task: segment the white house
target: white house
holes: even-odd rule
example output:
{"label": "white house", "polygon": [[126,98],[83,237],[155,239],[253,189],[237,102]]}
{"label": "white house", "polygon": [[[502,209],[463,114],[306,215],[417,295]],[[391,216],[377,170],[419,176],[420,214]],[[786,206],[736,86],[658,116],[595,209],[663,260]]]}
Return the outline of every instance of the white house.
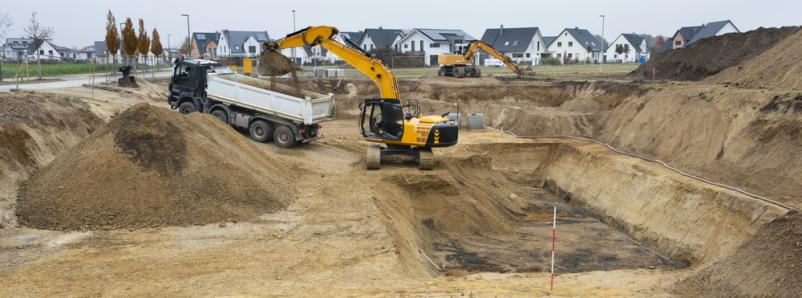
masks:
{"label": "white house", "polygon": [[549,55],[557,57],[563,63],[590,63],[599,61],[601,50],[601,42],[594,37],[588,30],[576,28],[571,29],[567,28],[562,31],[548,46]]}
{"label": "white house", "polygon": [[403,31],[399,29],[384,29],[380,27],[377,29],[373,29],[369,28],[365,29],[361,35],[361,39],[357,44],[365,51],[369,52],[378,49],[393,49],[398,50],[397,43],[404,35]]}
{"label": "white house", "polygon": [[642,61],[644,62],[649,59],[650,52],[648,48],[646,40],[638,35],[633,33],[622,33],[611,43],[607,49],[605,54],[607,62],[616,63],[638,63]]}
{"label": "white house", "polygon": [[57,48],[50,40],[46,40],[38,49],[34,49],[34,45],[33,40],[25,38],[8,38],[3,48],[3,53],[6,60],[14,60],[21,59],[26,57],[30,60],[39,59],[44,60],[59,61],[63,59]]}
{"label": "white house", "polygon": [[481,40],[512,59],[516,64],[523,65],[539,65],[542,53],[547,52],[547,46],[541,33],[538,27],[516,28],[504,28],[503,25],[497,28],[486,29]]}
{"label": "white house", "polygon": [[458,29],[420,29],[416,28],[397,41],[393,46],[403,53],[413,52],[420,53],[423,57],[425,65],[430,66],[438,65],[437,59],[438,55],[443,54],[460,53],[466,48],[469,42],[476,39],[463,31]]}
{"label": "white house", "polygon": [[261,53],[262,47],[262,43],[269,41],[269,36],[267,31],[239,31],[223,30],[218,43],[216,57],[224,58],[258,57]]}
{"label": "white house", "polygon": [[740,33],[741,31],[735,26],[733,22],[729,20],[713,22],[699,26],[681,27],[670,40],[670,44],[673,49],[683,48],[702,39],[729,33]]}

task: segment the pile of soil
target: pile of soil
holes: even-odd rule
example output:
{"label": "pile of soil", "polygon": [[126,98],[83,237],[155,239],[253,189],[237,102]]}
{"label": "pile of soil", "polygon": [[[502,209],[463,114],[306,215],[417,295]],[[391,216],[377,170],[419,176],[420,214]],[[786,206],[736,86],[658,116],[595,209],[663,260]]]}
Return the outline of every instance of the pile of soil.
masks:
{"label": "pile of soil", "polygon": [[741,297],[747,296],[756,297],[795,297],[802,293],[802,214],[794,212],[763,226],[755,237],[737,249],[733,254],[722,259],[701,270],[696,274],[678,283],[678,290],[682,295],[693,296]]}
{"label": "pile of soil", "polygon": [[203,224],[232,220],[245,220],[286,207],[293,200],[286,179],[291,173],[234,130],[213,117],[196,113],[187,116],[145,104],[138,104],[122,113],[104,127],[36,173],[22,185],[18,197],[17,214],[21,225],[46,229],[71,230],[133,228]]}
{"label": "pile of soil", "polygon": [[781,28],[761,28],[744,33],[736,33],[713,37],[701,40],[685,48],[668,51],[657,55],[631,73],[630,76],[645,79],[651,79],[653,68],[656,73],[656,79],[673,80],[684,80],[697,81],[716,74],[728,68],[736,66],[761,54],[771,48],[779,42],[794,34],[798,31],[799,27],[785,27]]}
{"label": "pile of soil", "polygon": [[712,82],[726,83],[743,86],[790,89],[802,89],[802,50],[802,31],[800,31],[779,43],[775,46],[754,59],[748,61],[740,66],[730,68],[711,78]]}

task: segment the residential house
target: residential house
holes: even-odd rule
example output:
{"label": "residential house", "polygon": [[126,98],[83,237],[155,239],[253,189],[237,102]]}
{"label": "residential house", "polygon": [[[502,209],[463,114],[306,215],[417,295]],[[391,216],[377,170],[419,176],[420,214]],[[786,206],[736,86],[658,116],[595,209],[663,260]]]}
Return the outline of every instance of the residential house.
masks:
{"label": "residential house", "polygon": [[8,38],[4,44],[3,49],[3,55],[4,59],[9,60],[18,60],[23,58],[27,56],[30,50],[31,45],[32,41],[26,38]]}
{"label": "residential house", "polygon": [[598,62],[602,51],[602,47],[600,41],[591,33],[587,29],[571,28],[566,28],[552,40],[548,47],[549,54],[557,57],[563,63],[587,63]]}
{"label": "residential house", "polygon": [[44,41],[38,49],[34,49],[34,45],[33,42],[29,43],[29,48],[30,50],[28,54],[28,59],[39,59],[47,61],[61,61],[62,57],[54,44],[49,40]]}
{"label": "residential house", "polygon": [[641,63],[647,61],[649,58],[650,52],[646,40],[640,36],[634,33],[621,33],[609,46],[605,54],[607,61],[615,63]]}
{"label": "residential house", "polygon": [[682,27],[672,36],[670,44],[672,49],[683,48],[700,40],[710,37],[717,36],[729,33],[740,33],[740,30],[735,26],[733,22],[729,20],[713,22],[699,26]]}
{"label": "residential house", "polygon": [[217,44],[216,54],[218,58],[231,58],[256,57],[261,54],[263,43],[269,41],[269,36],[267,31],[239,31],[223,30],[219,37]]}
{"label": "residential house", "polygon": [[191,48],[191,52],[190,56],[193,58],[211,59],[215,59],[217,50],[217,43],[220,37],[220,33],[218,32],[209,33],[203,32],[197,32],[192,34]]}
{"label": "residential house", "polygon": [[[361,30],[356,32],[341,32],[337,35],[333,37],[337,42],[351,46],[359,48],[362,47],[358,45],[361,40],[363,32]],[[333,53],[325,49],[319,45],[312,48],[313,54],[317,57],[319,57],[328,63],[334,63],[343,60]]]}
{"label": "residential house", "polygon": [[409,52],[418,53],[423,57],[425,66],[434,66],[438,65],[437,56],[443,54],[462,53],[470,42],[475,38],[461,30],[457,29],[426,29],[416,28],[394,43],[394,48],[398,48],[403,53]]}
{"label": "residential house", "polygon": [[82,48],[77,51],[77,55],[75,59],[77,61],[82,61],[80,62],[92,60],[95,56],[94,57],[95,51],[95,47],[94,45],[90,45]]}
{"label": "residential house", "polygon": [[365,51],[369,52],[378,49],[392,49],[398,50],[396,42],[400,40],[404,35],[402,30],[398,29],[384,29],[381,27],[374,29],[369,28],[365,29],[361,35],[361,39],[357,44]]}
{"label": "residential house", "polygon": [[504,28],[503,25],[497,28],[486,29],[481,40],[512,59],[517,64],[521,64],[536,65],[540,64],[541,54],[547,51],[546,44],[538,27],[514,28]]}
{"label": "residential house", "polygon": [[115,62],[119,60],[119,56],[120,50],[117,51],[117,53],[110,54],[107,47],[107,43],[104,41],[94,41],[94,55],[97,63],[101,63],[106,64]]}
{"label": "residential house", "polygon": [[77,59],[77,49],[59,46],[54,44],[50,44],[56,51],[61,58],[61,59],[66,60],[71,60],[73,61]]}

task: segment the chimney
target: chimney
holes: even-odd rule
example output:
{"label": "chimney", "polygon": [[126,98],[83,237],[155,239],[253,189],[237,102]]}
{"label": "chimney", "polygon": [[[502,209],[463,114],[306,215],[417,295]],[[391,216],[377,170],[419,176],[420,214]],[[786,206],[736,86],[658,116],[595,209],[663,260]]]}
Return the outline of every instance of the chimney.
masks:
{"label": "chimney", "polygon": [[504,31],[504,27],[502,23],[500,26],[499,35],[502,35]]}
{"label": "chimney", "polygon": [[383,29],[382,26],[378,26],[380,27],[377,29],[382,30]]}

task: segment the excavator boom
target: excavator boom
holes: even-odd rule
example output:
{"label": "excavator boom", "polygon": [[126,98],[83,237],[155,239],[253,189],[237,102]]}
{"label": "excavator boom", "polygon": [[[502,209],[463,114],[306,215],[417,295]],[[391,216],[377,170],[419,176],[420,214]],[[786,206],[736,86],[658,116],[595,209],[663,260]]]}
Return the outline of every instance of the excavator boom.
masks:
{"label": "excavator boom", "polygon": [[521,72],[518,66],[513,62],[511,58],[498,51],[490,45],[480,40],[473,40],[469,45],[467,49],[464,54],[465,59],[469,61],[473,60],[473,58],[480,49],[489,55],[495,58],[500,60],[512,71],[517,74],[520,74]]}
{"label": "excavator boom", "polygon": [[263,60],[272,55],[281,55],[277,50],[289,48],[319,45],[330,51],[373,80],[379,90],[382,99],[399,99],[400,95],[396,78],[392,72],[378,59],[374,58],[359,50],[341,43],[333,38],[338,32],[337,28],[326,26],[312,26],[290,34],[281,39],[264,43],[264,49]]}

